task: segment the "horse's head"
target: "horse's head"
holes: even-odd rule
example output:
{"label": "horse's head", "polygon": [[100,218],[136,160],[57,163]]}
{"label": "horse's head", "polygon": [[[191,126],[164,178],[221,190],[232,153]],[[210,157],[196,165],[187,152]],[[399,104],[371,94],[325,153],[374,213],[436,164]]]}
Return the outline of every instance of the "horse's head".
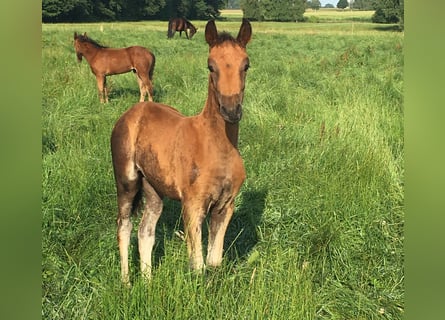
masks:
{"label": "horse's head", "polygon": [[74,32],[74,46],[76,53],[76,54],[79,64],[82,60],[82,55],[83,57],[82,50],[82,43],[87,36],[85,32],[84,35],[77,34],[77,32]]}
{"label": "horse's head", "polygon": [[205,34],[205,38],[209,46],[208,66],[210,73],[210,84],[215,92],[220,114],[221,114],[225,121],[232,123],[236,123],[242,118],[242,105],[244,93],[246,73],[249,67],[249,59],[246,50],[246,44],[250,41],[252,31],[250,23],[247,19],[243,19],[243,21],[236,39],[225,32],[218,34],[214,20],[209,21],[206,26]]}
{"label": "horse's head", "polygon": [[191,24],[190,25],[190,36],[189,34],[190,39],[192,38],[197,31],[198,29],[196,27]]}

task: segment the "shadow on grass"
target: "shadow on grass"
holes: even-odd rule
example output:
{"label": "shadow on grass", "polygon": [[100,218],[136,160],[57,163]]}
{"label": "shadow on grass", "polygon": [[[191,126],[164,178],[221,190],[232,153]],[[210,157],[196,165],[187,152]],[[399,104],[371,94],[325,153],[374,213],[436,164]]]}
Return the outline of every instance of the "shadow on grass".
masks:
{"label": "shadow on grass", "polygon": [[[136,81],[135,79],[135,83],[133,87],[118,87],[117,85],[113,86],[109,92],[109,101],[116,101],[126,96],[134,96],[135,103],[139,102],[140,92]],[[153,98],[155,102],[162,101],[166,95],[166,91],[161,86],[157,86],[155,82],[153,85]],[[145,96],[145,101],[147,101],[149,97]]]}
{"label": "shadow on grass", "polygon": [[[267,193],[265,190],[249,190],[240,194],[241,200],[241,204],[237,207],[228,227],[225,237],[224,246],[224,258],[233,261],[241,260],[246,257],[258,241],[257,228],[261,220],[265,205],[265,200]],[[156,268],[160,263],[165,254],[165,240],[179,239],[175,232],[184,230],[181,214],[181,202],[165,199],[163,211],[156,228],[156,236],[154,252],[154,267]],[[207,249],[209,214],[204,222],[202,230],[203,234],[203,253],[205,258]],[[137,235],[132,237],[132,244],[134,249],[131,254],[135,265],[139,265],[139,255],[137,247]],[[138,228],[138,221],[134,225],[134,230]],[[187,244],[184,242],[184,251]]]}
{"label": "shadow on grass", "polygon": [[396,24],[393,24],[389,25],[378,25],[373,28],[378,31],[389,32],[393,32],[397,31],[401,32],[402,30],[400,26],[401,25]]}
{"label": "shadow on grass", "polygon": [[226,232],[224,250],[226,258],[233,261],[244,259],[258,242],[257,228],[261,221],[265,206],[265,201],[267,194],[267,190],[261,189],[263,190],[250,190],[243,192],[242,197],[241,204],[234,214]]}

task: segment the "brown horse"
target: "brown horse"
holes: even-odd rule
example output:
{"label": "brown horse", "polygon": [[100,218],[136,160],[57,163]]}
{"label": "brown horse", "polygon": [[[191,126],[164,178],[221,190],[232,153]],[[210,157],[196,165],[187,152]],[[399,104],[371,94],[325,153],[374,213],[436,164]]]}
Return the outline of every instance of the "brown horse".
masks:
{"label": "brown horse", "polygon": [[201,238],[203,221],[208,213],[211,214],[206,265],[217,266],[222,262],[223,246],[226,229],[234,211],[234,201],[246,176],[242,159],[237,148],[239,124],[242,114],[242,104],[244,93],[246,73],[249,67],[249,60],[246,50],[246,44],[250,41],[252,30],[249,21],[244,18],[236,39],[226,32],[218,34],[215,23],[212,19],[206,24],[205,38],[209,46],[208,67],[210,73],[208,79],[208,96],[203,110],[196,116],[186,117],[170,106],[151,102],[138,103],[126,111],[116,123],[111,136],[111,147],[118,202],[117,234],[121,261],[121,274],[123,283],[129,283],[128,250],[132,225],[130,218],[143,194],[145,198],[145,206],[138,230],[138,243],[141,271],[147,279],[151,274],[151,256],[155,238],[155,228],[163,207],[163,196],[181,201],[183,218],[189,258],[191,269],[202,270],[204,266]]}
{"label": "brown horse", "polygon": [[[172,38],[177,30],[178,31],[180,32],[180,37],[182,36],[182,32],[185,31],[185,32],[187,39],[191,39],[193,36],[197,31],[197,29],[191,22],[184,18],[170,18],[168,25],[168,38]],[[190,36],[189,38],[188,31],[186,30],[190,30]]]}
{"label": "brown horse", "polygon": [[87,60],[93,73],[96,77],[100,101],[103,102],[108,102],[108,93],[106,85],[106,76],[125,73],[132,71],[137,75],[140,91],[140,102],[144,101],[146,95],[148,94],[148,100],[153,102],[153,90],[152,81],[155,62],[155,55],[146,48],[139,46],[133,46],[125,48],[109,48],[101,45],[87,36],[87,34],[81,35],[74,32],[74,45],[78,61],[81,62],[83,56]]}

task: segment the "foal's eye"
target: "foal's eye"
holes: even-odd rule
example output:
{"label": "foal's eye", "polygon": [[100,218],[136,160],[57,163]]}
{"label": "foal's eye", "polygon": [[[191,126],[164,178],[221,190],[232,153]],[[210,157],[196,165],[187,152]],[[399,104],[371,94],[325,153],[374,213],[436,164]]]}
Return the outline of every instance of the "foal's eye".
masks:
{"label": "foal's eye", "polygon": [[248,62],[244,67],[244,71],[246,71],[250,68],[250,64]]}
{"label": "foal's eye", "polygon": [[208,64],[208,68],[210,72],[214,72],[215,70],[213,66],[209,65]]}

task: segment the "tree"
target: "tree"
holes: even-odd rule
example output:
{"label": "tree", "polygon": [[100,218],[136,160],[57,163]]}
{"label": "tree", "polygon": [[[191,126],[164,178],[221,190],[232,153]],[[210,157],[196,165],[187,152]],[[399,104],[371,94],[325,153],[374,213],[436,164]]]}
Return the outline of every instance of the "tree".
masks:
{"label": "tree", "polygon": [[241,8],[243,12],[243,16],[248,19],[253,20],[262,20],[262,18],[260,6],[260,2],[257,0],[241,0],[240,3]]}
{"label": "tree", "polygon": [[190,19],[203,19],[214,18],[220,15],[220,11],[226,4],[228,0],[42,0],[42,22],[68,22],[101,21],[136,20],[153,19],[167,19],[171,17],[186,17]]}
{"label": "tree", "polygon": [[337,4],[337,8],[342,9],[344,9],[348,7],[349,5],[349,4],[347,0],[339,0]]}
{"label": "tree", "polygon": [[403,20],[404,12],[404,0],[382,0],[374,2],[374,6],[375,12],[371,20],[376,23],[399,23],[403,29],[403,25],[404,19]]}
{"label": "tree", "polygon": [[143,0],[143,4],[142,11],[144,15],[146,18],[153,17],[157,17],[157,15],[161,10],[161,9],[165,7],[167,1],[163,0]]}
{"label": "tree", "polygon": [[373,10],[373,6],[374,0],[355,0],[353,4],[353,8],[357,10]]}
{"label": "tree", "polygon": [[227,0],[227,3],[225,8],[228,9],[239,9],[240,7],[240,0]]}
{"label": "tree", "polygon": [[220,9],[224,8],[227,0],[166,0],[166,6],[159,15],[162,19],[167,19],[171,17],[185,17],[189,19],[204,19],[215,18],[220,15]]}
{"label": "tree", "polygon": [[89,17],[93,10],[92,4],[90,0],[42,0],[42,22],[68,22],[87,21]]}
{"label": "tree", "polygon": [[314,10],[319,10],[321,6],[321,4],[319,0],[310,0],[312,1],[307,1],[307,4],[306,4],[308,8],[310,8]]}
{"label": "tree", "polygon": [[240,4],[243,11],[244,17],[253,20],[282,21],[294,21],[303,20],[303,16],[305,9],[306,0],[284,0],[280,1],[270,0],[242,0]]}

